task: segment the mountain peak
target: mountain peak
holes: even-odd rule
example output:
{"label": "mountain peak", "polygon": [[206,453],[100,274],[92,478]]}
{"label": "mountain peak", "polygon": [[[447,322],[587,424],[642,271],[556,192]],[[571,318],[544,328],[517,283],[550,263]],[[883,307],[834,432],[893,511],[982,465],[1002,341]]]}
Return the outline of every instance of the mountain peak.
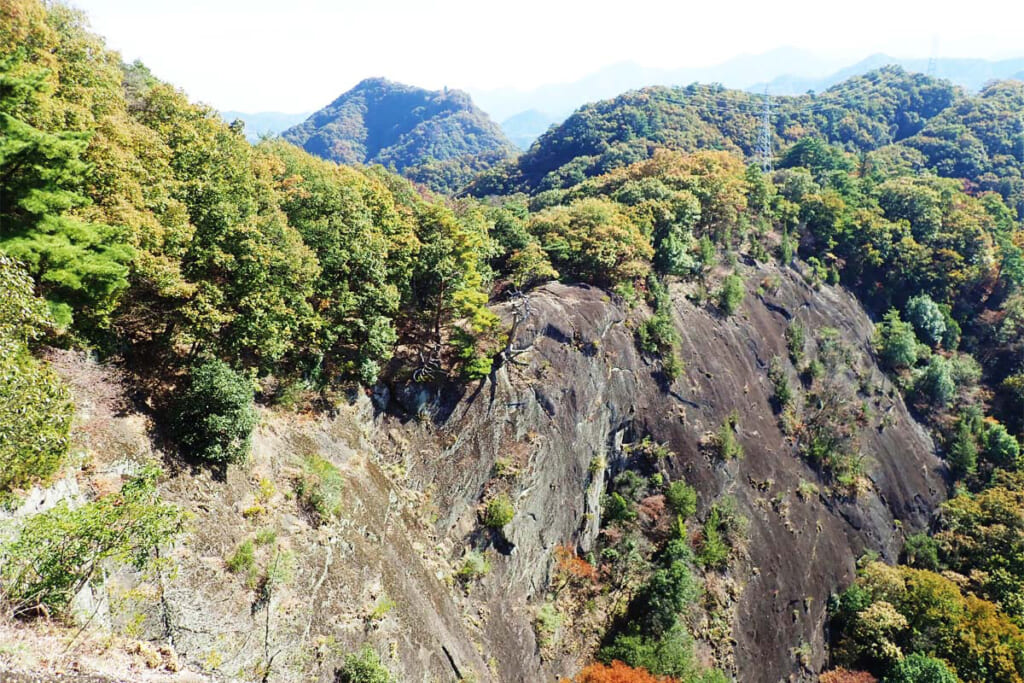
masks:
{"label": "mountain peak", "polygon": [[365,79],[301,123],[285,131],[281,136],[312,153],[341,164],[391,164],[399,171],[427,163],[444,162],[458,158],[486,154],[503,157],[511,153],[513,147],[501,130],[483,111],[476,107],[467,93],[457,90],[434,91],[377,77]]}

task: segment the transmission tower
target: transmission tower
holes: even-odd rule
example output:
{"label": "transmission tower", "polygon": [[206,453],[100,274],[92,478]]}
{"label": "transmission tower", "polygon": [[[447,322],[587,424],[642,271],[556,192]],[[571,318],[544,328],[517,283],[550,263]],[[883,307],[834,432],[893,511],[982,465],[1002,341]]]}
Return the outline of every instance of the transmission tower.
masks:
{"label": "transmission tower", "polygon": [[926,75],[932,78],[936,78],[938,69],[938,37],[933,35],[931,53],[928,62]]}
{"label": "transmission tower", "polygon": [[764,96],[764,108],[762,112],[757,151],[761,164],[762,172],[769,173],[773,171],[772,135],[771,118],[771,99],[766,88]]}

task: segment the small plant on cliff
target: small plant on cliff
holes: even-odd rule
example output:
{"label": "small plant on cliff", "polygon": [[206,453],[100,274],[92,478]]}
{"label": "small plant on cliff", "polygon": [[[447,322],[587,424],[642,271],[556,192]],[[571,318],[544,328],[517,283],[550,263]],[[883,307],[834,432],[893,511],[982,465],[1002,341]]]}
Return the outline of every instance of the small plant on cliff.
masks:
{"label": "small plant on cliff", "polygon": [[743,280],[739,275],[734,273],[725,278],[717,296],[718,304],[724,314],[730,316],[737,312],[742,301],[746,293]]}
{"label": "small plant on cliff", "polygon": [[725,569],[729,555],[729,549],[722,537],[721,532],[722,523],[721,514],[718,507],[713,507],[703,526],[703,538],[698,556],[700,563],[705,567],[711,569]]}
{"label": "small plant on cliff", "polygon": [[507,494],[502,493],[497,495],[489,500],[486,504],[483,514],[483,523],[488,527],[494,529],[500,529],[507,525],[512,519],[514,515],[514,507],[512,502]]}
{"label": "small plant on cliff", "polygon": [[455,574],[461,581],[468,582],[481,578],[487,575],[491,569],[490,563],[485,555],[477,551],[469,551],[465,555],[461,566]]}
{"label": "small plant on cliff", "polygon": [[744,457],[744,453],[743,449],[736,435],[736,431],[738,426],[738,414],[734,411],[725,420],[715,435],[714,441],[717,452],[720,458],[724,460],[730,460]]}
{"label": "small plant on cliff", "polygon": [[563,617],[551,602],[547,602],[538,609],[534,622],[535,630],[538,642],[541,647],[550,645],[557,630],[562,625]]}
{"label": "small plant on cliff", "polygon": [[692,516],[696,512],[697,502],[697,497],[695,489],[682,481],[676,481],[669,485],[666,491],[665,496],[666,501],[670,508],[676,515],[684,520]]}
{"label": "small plant on cliff", "polygon": [[254,392],[251,382],[221,361],[209,360],[190,370],[183,390],[174,402],[172,409],[171,428],[180,446],[190,455],[215,463],[240,463],[248,456],[252,431],[258,421],[253,405]]}
{"label": "small plant on cliff", "polygon": [[231,556],[227,559],[225,563],[228,570],[233,573],[239,573],[248,572],[253,569],[255,562],[255,552],[253,540],[246,540],[240,545]]}
{"label": "small plant on cliff", "polygon": [[336,466],[326,459],[314,454],[305,459],[302,476],[296,481],[295,488],[299,504],[315,517],[316,523],[322,524],[340,514],[343,485],[342,475]]}
{"label": "small plant on cliff", "polygon": [[776,412],[780,413],[793,402],[793,391],[781,360],[780,356],[774,356],[769,364],[768,377],[773,387],[773,401]]}
{"label": "small plant on cliff", "polygon": [[359,652],[350,654],[346,656],[342,667],[336,671],[335,683],[395,683],[395,680],[381,662],[379,656],[368,646],[364,646]]}

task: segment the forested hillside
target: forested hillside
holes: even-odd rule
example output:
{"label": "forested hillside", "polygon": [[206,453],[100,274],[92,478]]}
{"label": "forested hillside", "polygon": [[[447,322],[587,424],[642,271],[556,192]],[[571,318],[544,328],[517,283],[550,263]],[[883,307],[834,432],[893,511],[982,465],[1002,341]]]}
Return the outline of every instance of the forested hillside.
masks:
{"label": "forested hillside", "polygon": [[[822,139],[858,156],[858,163],[894,164],[914,170],[928,169],[943,177],[968,178],[982,190],[998,191],[1016,209],[1024,208],[1024,190],[1021,183],[1021,159],[1024,154],[1024,128],[1019,115],[1024,89],[1019,81],[996,82],[971,97],[948,82],[906,72],[898,67],[886,67],[841,83],[818,95],[773,98],[771,121],[772,145],[778,152],[806,136]],[[679,150],[723,149],[752,159],[756,151],[765,101],[761,95],[696,84],[681,88],[651,87],[584,107],[542,137],[520,159],[484,174],[470,191],[478,195],[568,187],[585,179],[649,157],[660,147]]]}
{"label": "forested hillside", "polygon": [[[138,63],[124,65],[73,9],[32,0],[0,0],[0,497],[0,628],[40,633],[82,620],[83,595],[111,594],[102,626],[118,637],[178,647],[188,665],[238,680],[392,681],[440,675],[501,681],[569,676],[576,680],[755,681],[762,670],[804,681],[1024,681],[1024,459],[1024,83],[1000,81],[971,97],[943,82],[889,67],[811,95],[774,102],[774,170],[752,163],[763,104],[757,96],[705,86],[645,89],[582,108],[516,160],[478,174],[468,198],[441,197],[424,187],[455,189],[508,144],[460,93],[431,93],[370,79],[284,138],[256,143]],[[119,417],[96,397],[116,373],[127,397]],[[124,440],[113,424],[147,443],[119,460]],[[133,590],[117,594],[119,572],[133,572]],[[175,586],[174,562],[191,584]]]}
{"label": "forested hillside", "polygon": [[460,189],[478,172],[512,154],[514,149],[498,125],[474,105],[466,93],[459,91],[431,91],[375,78],[365,80],[301,123],[282,132],[283,138],[322,158],[345,164],[382,164],[438,191]]}

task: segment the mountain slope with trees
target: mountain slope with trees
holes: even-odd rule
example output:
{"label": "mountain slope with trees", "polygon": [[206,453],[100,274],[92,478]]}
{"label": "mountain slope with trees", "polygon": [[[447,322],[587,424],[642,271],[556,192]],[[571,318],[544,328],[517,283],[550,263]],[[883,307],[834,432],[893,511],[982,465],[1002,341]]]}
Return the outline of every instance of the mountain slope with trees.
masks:
{"label": "mountain slope with trees", "polygon": [[381,77],[364,80],[303,122],[283,131],[282,137],[315,155],[341,164],[382,164],[438,190],[456,189],[485,167],[514,153],[514,148],[497,124],[473,104],[468,94],[456,90],[432,91],[392,82]]}
{"label": "mountain slope with trees", "polygon": [[[409,134],[369,127],[354,104],[343,119],[354,131],[354,167],[321,159],[281,138],[247,143],[242,130],[106,48],[75,10],[37,0],[0,0],[0,280],[7,294],[0,303],[0,628],[41,636],[81,619],[81,604],[105,614],[87,622],[155,666],[171,666],[172,642],[188,665],[242,680],[445,678],[504,680],[617,675],[701,682],[817,677],[831,661],[859,679],[1019,682],[1024,676],[1024,571],[1019,540],[1024,438],[1024,230],[1020,210],[1022,85],[1003,81],[972,97],[943,82],[888,67],[811,96],[776,102],[774,171],[752,162],[761,107],[758,97],[719,88],[647,89],[583,108],[514,163],[478,176],[475,197],[440,198],[367,158],[388,162],[460,143],[435,116]],[[404,169],[449,182],[480,167],[457,156]],[[416,113],[399,97],[396,116]]]}
{"label": "mountain slope with trees", "polygon": [[[1020,211],[1024,206],[1020,180],[1024,163],[1024,126],[1018,113],[1024,84],[1012,80],[990,84],[973,97],[946,81],[888,66],[847,80],[817,95],[772,98],[771,128],[773,149],[779,151],[806,137],[816,137],[856,154],[876,153],[877,163],[908,165],[916,169],[929,169],[942,176],[967,179],[987,190],[997,191]],[[707,148],[728,150],[752,161],[757,151],[765,97],[715,86],[694,85],[676,88],[654,87],[626,93],[614,99],[587,105],[546,133],[521,157],[483,174],[469,190],[478,196],[521,191],[532,193],[570,185],[648,157],[658,148],[694,151]]]}

